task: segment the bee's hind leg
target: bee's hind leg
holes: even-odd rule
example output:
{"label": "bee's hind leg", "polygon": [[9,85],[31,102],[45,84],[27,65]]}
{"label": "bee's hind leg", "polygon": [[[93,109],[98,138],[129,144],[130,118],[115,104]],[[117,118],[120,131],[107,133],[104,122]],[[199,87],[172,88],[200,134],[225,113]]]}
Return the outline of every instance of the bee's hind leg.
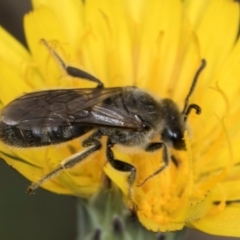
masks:
{"label": "bee's hind leg", "polygon": [[60,66],[69,76],[74,77],[85,79],[91,81],[92,81],[98,84],[97,87],[98,88],[103,88],[104,86],[102,82],[98,79],[90,74],[78,68],[72,66],[68,66],[57,53],[49,44],[45,39],[41,39],[41,43],[44,44],[49,51],[50,53],[55,59],[59,64]]}

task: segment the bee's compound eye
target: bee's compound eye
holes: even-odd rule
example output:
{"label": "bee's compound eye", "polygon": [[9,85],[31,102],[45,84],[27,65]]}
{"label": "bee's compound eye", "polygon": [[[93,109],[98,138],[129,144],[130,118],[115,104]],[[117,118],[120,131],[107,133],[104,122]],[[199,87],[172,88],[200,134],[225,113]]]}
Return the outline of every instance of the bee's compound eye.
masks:
{"label": "bee's compound eye", "polygon": [[173,131],[169,129],[165,129],[162,134],[162,136],[163,140],[167,142],[171,142],[174,148],[180,150],[182,150],[186,148],[184,138],[182,131],[179,130],[181,129],[176,129]]}
{"label": "bee's compound eye", "polygon": [[151,126],[147,123],[143,123],[143,127],[144,131],[149,131],[151,128]]}

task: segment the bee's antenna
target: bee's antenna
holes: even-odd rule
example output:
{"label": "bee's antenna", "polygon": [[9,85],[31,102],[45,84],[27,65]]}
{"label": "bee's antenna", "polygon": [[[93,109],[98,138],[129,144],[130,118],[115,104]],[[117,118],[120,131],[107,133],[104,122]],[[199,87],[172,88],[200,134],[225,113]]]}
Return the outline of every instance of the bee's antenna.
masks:
{"label": "bee's antenna", "polygon": [[185,100],[185,104],[183,109],[182,114],[184,117],[184,121],[186,121],[187,117],[192,109],[195,109],[197,114],[200,114],[201,112],[201,107],[196,104],[190,104],[189,106],[189,101],[190,97],[192,94],[196,86],[198,79],[199,76],[203,69],[205,68],[206,64],[206,60],[204,59],[202,59],[201,64],[195,75],[189,92]]}

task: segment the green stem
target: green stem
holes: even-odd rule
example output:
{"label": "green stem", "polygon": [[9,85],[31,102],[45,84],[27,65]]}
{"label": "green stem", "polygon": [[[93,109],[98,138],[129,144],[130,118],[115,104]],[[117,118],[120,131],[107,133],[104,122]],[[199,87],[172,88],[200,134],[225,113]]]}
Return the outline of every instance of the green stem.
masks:
{"label": "green stem", "polygon": [[186,229],[176,232],[164,233],[156,233],[149,231],[142,226],[138,221],[136,217],[131,211],[127,209],[122,200],[122,196],[120,190],[113,187],[111,190],[107,189],[101,191],[96,195],[87,200],[85,199],[79,199],[78,204],[77,212],[78,216],[78,220],[77,224],[78,232],[77,240],[144,240],[148,239],[155,240],[181,240],[186,239]]}

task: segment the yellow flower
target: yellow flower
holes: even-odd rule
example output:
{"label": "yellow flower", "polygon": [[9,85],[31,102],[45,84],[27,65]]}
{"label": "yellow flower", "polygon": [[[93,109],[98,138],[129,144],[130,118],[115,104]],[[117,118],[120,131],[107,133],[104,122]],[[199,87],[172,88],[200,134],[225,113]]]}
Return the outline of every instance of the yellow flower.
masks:
{"label": "yellow flower", "polygon": [[[172,161],[163,171],[140,186],[141,182],[161,166],[162,152],[147,153],[142,151],[129,155],[114,149],[117,158],[122,159],[136,167],[137,172],[135,180],[131,186],[127,180],[129,174],[116,171],[106,161],[104,148],[78,167],[64,172],[57,177],[44,183],[44,188],[57,193],[81,196],[89,196],[95,193],[101,185],[104,173],[122,190],[127,206],[135,211],[141,223],[148,229],[162,232],[180,230],[186,225],[212,234],[240,237],[240,154],[239,148],[240,140],[240,108],[238,103],[240,99],[240,43],[238,38],[239,20],[239,2],[232,0],[165,0],[153,1],[141,0],[123,1],[71,0],[59,2],[55,1],[33,0],[34,11],[25,16],[24,25],[27,40],[30,51],[26,50],[4,30],[0,28],[0,86],[2,107],[18,96],[25,92],[55,88],[95,86],[90,83],[65,76],[54,59],[40,42],[43,38],[48,40],[50,44],[66,63],[87,71],[103,81],[106,87],[134,85],[144,89],[161,98],[171,98],[182,108],[193,79],[202,58],[206,59],[208,65],[201,74],[191,100],[202,108],[202,115],[191,114],[188,119],[188,130],[185,134],[187,151],[169,150],[176,161]],[[61,161],[81,149],[78,139],[68,144],[40,149],[18,149],[0,145],[1,156],[8,163],[33,182],[55,169]]]}

